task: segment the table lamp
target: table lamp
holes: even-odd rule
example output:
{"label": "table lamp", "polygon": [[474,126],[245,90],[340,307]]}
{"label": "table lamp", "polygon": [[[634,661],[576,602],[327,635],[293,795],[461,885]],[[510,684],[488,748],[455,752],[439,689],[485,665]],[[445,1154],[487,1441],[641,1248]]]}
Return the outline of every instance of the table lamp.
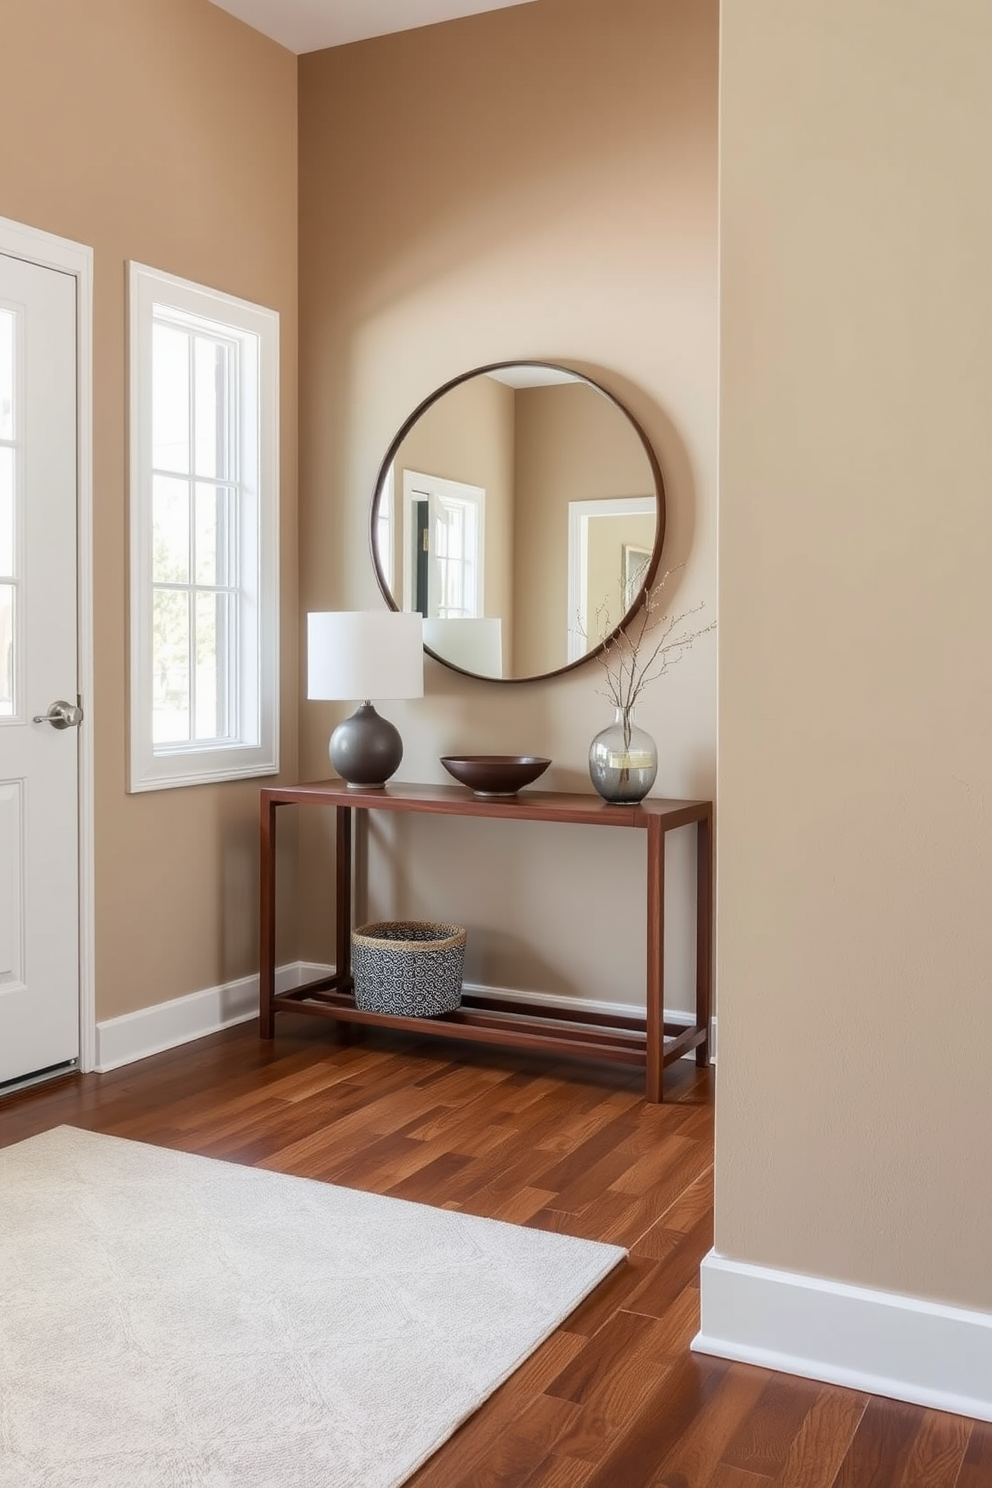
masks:
{"label": "table lamp", "polygon": [[376,711],[371,701],[423,697],[423,648],[421,614],[382,610],[377,612],[321,612],[308,614],[308,699],[313,700],[363,700],[354,714],[336,726],[330,737],[328,751],[332,766],[351,789],[380,789],[399,766],[403,753],[401,736],[395,726]]}

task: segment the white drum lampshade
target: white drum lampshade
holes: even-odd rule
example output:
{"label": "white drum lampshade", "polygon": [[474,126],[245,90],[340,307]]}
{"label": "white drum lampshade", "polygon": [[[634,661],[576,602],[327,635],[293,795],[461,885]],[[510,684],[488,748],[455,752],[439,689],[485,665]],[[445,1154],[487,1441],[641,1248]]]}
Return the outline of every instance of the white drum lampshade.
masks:
{"label": "white drum lampshade", "polygon": [[328,743],[331,764],[352,789],[379,788],[396,771],[402,758],[402,741],[395,726],[376,712],[371,701],[423,697],[423,623],[420,614],[393,611],[353,612],[314,612],[308,615],[308,698],[312,700],[358,700],[362,704],[353,715],[335,728]]}

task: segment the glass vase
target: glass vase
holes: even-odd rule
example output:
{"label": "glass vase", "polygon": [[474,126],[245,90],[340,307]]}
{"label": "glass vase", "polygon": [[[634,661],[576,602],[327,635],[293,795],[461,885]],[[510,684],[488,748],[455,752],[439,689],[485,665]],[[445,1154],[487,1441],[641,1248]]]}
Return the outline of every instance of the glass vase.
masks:
{"label": "glass vase", "polygon": [[657,773],[657,749],[653,738],[635,723],[632,710],[616,708],[613,723],[596,735],[592,741],[589,753],[589,771],[594,788],[606,800],[615,804],[637,804],[646,796],[654,783]]}

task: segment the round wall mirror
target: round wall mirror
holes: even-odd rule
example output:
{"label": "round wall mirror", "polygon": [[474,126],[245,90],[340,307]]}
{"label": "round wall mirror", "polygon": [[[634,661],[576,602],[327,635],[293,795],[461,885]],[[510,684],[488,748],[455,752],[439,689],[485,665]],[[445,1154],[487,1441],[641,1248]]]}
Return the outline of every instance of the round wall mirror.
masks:
{"label": "round wall mirror", "polygon": [[529,361],[487,365],[453,379],[424,400],[399,429],[380,468],[372,506],[371,545],[377,580],[390,608],[422,613],[427,652],[457,671],[492,680],[521,681],[558,675],[595,654],[638,605],[658,566],[665,532],[665,499],[661,472],[646,435],[626,407],[593,380],[562,366]]}

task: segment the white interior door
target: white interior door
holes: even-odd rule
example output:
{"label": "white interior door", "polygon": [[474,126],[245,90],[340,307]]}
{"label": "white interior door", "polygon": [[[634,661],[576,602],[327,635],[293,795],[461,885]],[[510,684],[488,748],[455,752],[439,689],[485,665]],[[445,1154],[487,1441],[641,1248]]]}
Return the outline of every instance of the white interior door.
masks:
{"label": "white interior door", "polygon": [[60,728],[45,720],[53,704],[77,705],[77,500],[76,277],[0,253],[0,1085],[77,1059],[79,1051],[78,723],[71,711]]}

